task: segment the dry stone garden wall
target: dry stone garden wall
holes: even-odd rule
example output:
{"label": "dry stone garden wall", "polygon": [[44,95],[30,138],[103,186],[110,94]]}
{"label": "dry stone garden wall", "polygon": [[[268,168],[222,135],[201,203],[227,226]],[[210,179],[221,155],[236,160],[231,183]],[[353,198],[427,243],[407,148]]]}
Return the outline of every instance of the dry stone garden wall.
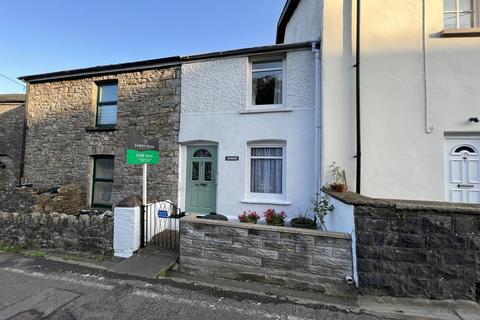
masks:
{"label": "dry stone garden wall", "polygon": [[199,219],[194,215],[190,215],[180,220],[180,267],[181,271],[189,274],[255,281],[279,285],[296,289],[305,289],[324,292],[332,292],[332,290],[350,290],[345,283],[345,277],[352,275],[351,240],[349,234],[292,228]]}
{"label": "dry stone garden wall", "polygon": [[111,255],[113,252],[113,218],[106,216],[87,216],[89,215],[76,216],[63,214],[19,213],[14,213],[0,212],[0,244],[12,246],[15,245],[23,245],[29,248],[42,249],[56,249],[68,252],[85,252],[104,255]]}

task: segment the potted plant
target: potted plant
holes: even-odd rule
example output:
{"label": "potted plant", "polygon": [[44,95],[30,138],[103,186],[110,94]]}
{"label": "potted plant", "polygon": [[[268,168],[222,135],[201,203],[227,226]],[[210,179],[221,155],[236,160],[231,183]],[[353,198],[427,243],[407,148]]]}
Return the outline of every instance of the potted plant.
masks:
{"label": "potted plant", "polygon": [[336,163],[337,162],[333,162],[330,166],[330,167],[332,174],[333,181],[330,185],[330,189],[335,192],[346,192],[347,190],[347,185],[346,180],[345,171],[340,168]]}
{"label": "potted plant", "polygon": [[315,215],[313,221],[307,211],[304,212],[300,212],[298,216],[297,217],[290,220],[290,225],[293,227],[297,228],[312,229],[316,229],[317,227],[316,221],[316,217]]}
{"label": "potted plant", "polygon": [[243,223],[248,223],[257,224],[257,223],[260,218],[260,216],[254,210],[253,212],[249,210],[248,213],[244,211],[241,215],[238,216],[240,222]]}
{"label": "potted plant", "polygon": [[268,209],[264,212],[264,214],[265,220],[267,224],[267,225],[284,226],[285,224],[285,218],[287,217],[286,212],[282,211],[278,213],[272,208]]}
{"label": "potted plant", "polygon": [[330,203],[328,194],[323,194],[321,198],[319,199],[315,199],[315,198],[311,200],[312,208],[312,210],[317,218],[318,218],[319,222],[320,229],[325,230],[327,229],[325,225],[325,217],[326,215],[334,210],[334,206]]}

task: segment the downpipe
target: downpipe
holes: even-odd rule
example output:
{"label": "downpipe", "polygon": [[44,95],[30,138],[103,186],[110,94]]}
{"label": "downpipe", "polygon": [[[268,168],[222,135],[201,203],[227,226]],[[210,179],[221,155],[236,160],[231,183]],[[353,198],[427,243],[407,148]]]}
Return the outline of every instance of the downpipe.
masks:
{"label": "downpipe", "polygon": [[314,53],[315,65],[315,115],[315,128],[314,151],[314,158],[315,196],[317,201],[319,200],[321,193],[321,189],[324,183],[324,175],[323,170],[324,154],[323,131],[323,117],[322,96],[322,91],[321,56],[320,48],[321,44],[320,41],[312,42],[312,52]]}
{"label": "downpipe", "polygon": [[426,0],[423,0],[422,15],[422,40],[423,62],[423,78],[424,96],[425,130],[426,134],[430,134],[434,131],[434,126],[430,124],[429,117],[429,107],[428,92],[427,69],[427,45],[426,18],[427,20],[426,11],[427,7]]}

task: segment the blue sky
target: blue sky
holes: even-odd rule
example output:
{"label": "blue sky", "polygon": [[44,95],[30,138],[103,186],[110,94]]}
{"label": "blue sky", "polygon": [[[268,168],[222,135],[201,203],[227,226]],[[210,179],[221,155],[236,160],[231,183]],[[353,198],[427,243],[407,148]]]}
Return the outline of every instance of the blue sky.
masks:
{"label": "blue sky", "polygon": [[[273,44],[275,40],[276,23],[286,0],[68,0],[25,0],[21,1],[7,0],[0,4],[2,15],[0,22],[0,73],[15,79],[19,76],[92,66],[172,56]],[[23,92],[22,87],[5,79],[0,76],[0,93]]]}

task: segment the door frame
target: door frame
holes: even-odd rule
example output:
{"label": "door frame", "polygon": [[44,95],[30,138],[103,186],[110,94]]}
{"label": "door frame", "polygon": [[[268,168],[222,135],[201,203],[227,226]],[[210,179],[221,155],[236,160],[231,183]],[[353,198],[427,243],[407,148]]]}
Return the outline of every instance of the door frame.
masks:
{"label": "door frame", "polygon": [[444,162],[443,160],[444,170],[444,177],[443,181],[444,187],[444,201],[450,202],[450,187],[448,182],[450,175],[450,154],[452,148],[448,145],[452,141],[458,141],[458,144],[462,144],[462,140],[464,142],[468,140],[477,140],[480,146],[480,134],[474,133],[456,133],[452,132],[444,134],[444,143],[443,154]]}
{"label": "door frame", "polygon": [[180,144],[180,159],[179,164],[180,168],[179,181],[179,199],[178,203],[182,206],[183,210],[186,211],[187,203],[187,191],[188,185],[187,181],[188,177],[188,149],[192,147],[214,147],[216,150],[216,156],[215,161],[216,161],[214,173],[215,175],[215,211],[218,207],[218,191],[219,169],[219,144],[213,141],[195,140],[197,141],[184,142]]}

